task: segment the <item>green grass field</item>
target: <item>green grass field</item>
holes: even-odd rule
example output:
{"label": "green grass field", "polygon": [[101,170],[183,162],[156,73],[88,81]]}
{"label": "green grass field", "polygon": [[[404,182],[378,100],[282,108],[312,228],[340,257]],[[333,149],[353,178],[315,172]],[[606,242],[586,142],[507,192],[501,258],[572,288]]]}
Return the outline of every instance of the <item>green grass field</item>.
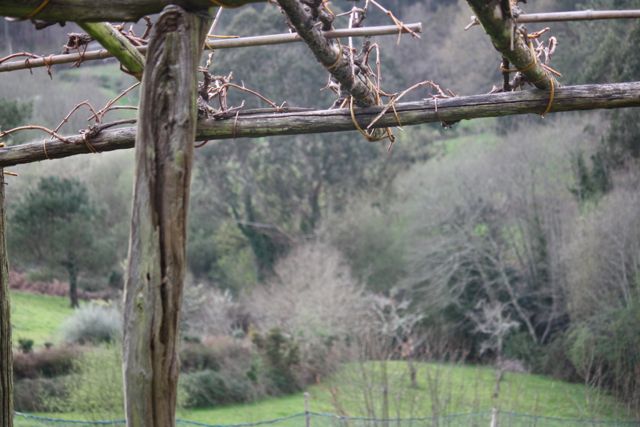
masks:
{"label": "green grass field", "polygon": [[[418,364],[417,387],[412,388],[409,381],[408,368],[406,362],[368,362],[363,364],[353,363],[342,368],[339,373],[308,389],[310,409],[315,412],[329,412],[352,416],[384,417],[382,385],[387,384],[389,408],[388,416],[392,418],[423,417],[436,413],[447,414],[489,411],[493,405],[492,396],[495,385],[493,369],[486,367],[424,363]],[[579,384],[572,384],[536,375],[507,373],[501,384],[499,408],[504,411],[555,417],[610,420],[628,419],[629,415],[612,397]],[[12,322],[14,326],[14,341],[23,338],[33,339],[37,347],[48,341],[59,341],[58,331],[65,318],[72,314],[66,298],[16,292],[12,292]],[[229,424],[258,421],[282,417],[304,411],[303,392],[246,404],[202,409],[181,409],[178,414],[180,418],[212,424]],[[85,419],[92,417],[85,414],[42,414],[56,418]],[[113,414],[112,419],[121,418],[123,414]],[[17,426],[30,425],[18,420]]]}
{"label": "green grass field", "polygon": [[[404,362],[387,362],[389,410],[388,417],[393,418],[427,417],[436,414],[452,414],[490,411],[492,407],[492,395],[495,385],[493,369],[485,367],[423,363],[419,364],[417,388],[411,388],[408,378],[407,367]],[[580,384],[572,384],[536,375],[507,373],[501,383],[499,408],[503,411],[532,414],[552,417],[613,420],[626,419],[630,416],[621,405],[610,396],[587,388]],[[383,417],[382,404],[383,369],[379,363],[370,362],[363,365],[353,364],[343,369],[331,379],[309,389],[310,409],[315,412],[341,413],[350,416],[366,416]],[[304,411],[304,396],[299,394],[260,401],[252,404],[193,410],[183,410],[178,414],[181,418],[213,424],[224,424],[250,422],[281,417]]]}
{"label": "green grass field", "polygon": [[[417,388],[410,388],[405,362],[387,362],[389,410],[387,416],[391,418],[408,418],[429,417],[435,414],[443,415],[488,412],[492,409],[492,394],[495,386],[493,369],[485,367],[423,363],[419,364]],[[580,384],[571,384],[536,375],[507,373],[501,384],[499,407],[501,411],[540,416],[588,420],[629,420],[630,414],[610,396],[587,388]],[[348,365],[332,378],[308,389],[311,412],[334,413],[355,417],[359,416],[381,418],[385,416],[382,410],[382,386],[381,379],[384,374],[378,362],[369,362],[363,365],[355,364]],[[304,397],[302,392],[291,395],[267,399],[252,403],[200,409],[182,409],[178,411],[178,418],[216,425],[248,423],[284,417],[304,411]],[[75,413],[61,414],[39,414],[45,416],[73,420],[89,419],[96,420],[94,416]],[[122,413],[98,419],[122,419]],[[26,427],[30,425],[18,419],[17,427]]]}
{"label": "green grass field", "polygon": [[69,301],[66,297],[49,296],[22,292],[12,291],[10,296],[11,298],[11,319],[14,345],[17,345],[19,339],[32,339],[36,347],[43,346],[45,342],[57,342],[60,338],[58,335],[59,329],[64,320],[74,312],[69,306]]}

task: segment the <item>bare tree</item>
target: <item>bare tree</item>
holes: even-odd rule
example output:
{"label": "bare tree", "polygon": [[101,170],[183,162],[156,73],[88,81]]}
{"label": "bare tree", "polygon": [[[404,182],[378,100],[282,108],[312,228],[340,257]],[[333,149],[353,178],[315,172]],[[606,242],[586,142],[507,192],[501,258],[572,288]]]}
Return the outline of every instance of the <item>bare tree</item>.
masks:
{"label": "bare tree", "polygon": [[288,255],[276,264],[274,278],[263,287],[256,287],[247,298],[247,304],[257,323],[262,329],[278,328],[301,340],[314,340],[332,337],[345,337],[350,335],[366,310],[366,306],[363,300],[363,288],[352,277],[349,269],[341,255],[335,248],[320,242],[309,242],[292,249]]}

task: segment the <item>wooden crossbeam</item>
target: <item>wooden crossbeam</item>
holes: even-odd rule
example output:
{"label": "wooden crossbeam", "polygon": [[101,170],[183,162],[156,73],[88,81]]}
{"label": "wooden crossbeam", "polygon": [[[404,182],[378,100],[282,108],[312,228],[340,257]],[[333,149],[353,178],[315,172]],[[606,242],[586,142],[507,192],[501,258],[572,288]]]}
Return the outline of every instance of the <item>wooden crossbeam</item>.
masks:
{"label": "wooden crossbeam", "polygon": [[558,22],[583,21],[621,19],[640,19],[640,10],[603,10],[599,11],[589,10],[584,11],[577,11],[557,12],[543,13],[521,14],[515,19],[519,23],[535,23]]}
{"label": "wooden crossbeam", "polygon": [[[77,53],[43,56],[38,58],[30,58],[7,62],[0,64],[0,72],[5,72],[23,69],[28,69],[62,64],[110,58],[114,56],[106,49],[85,52],[81,54]],[[212,50],[271,45],[298,42],[303,41],[299,35],[295,33],[278,34],[224,39],[209,39],[205,46],[205,50]],[[324,32],[325,37],[329,38],[397,35],[399,31],[398,27],[393,25],[378,26],[348,29],[341,29]],[[404,26],[417,33],[422,31],[422,23],[411,23]],[[147,46],[140,46],[136,48],[140,53],[146,53]]]}
{"label": "wooden crossbeam", "polygon": [[[540,114],[548,107],[550,93],[540,90],[525,91],[456,97],[443,99],[426,99],[421,101],[397,104],[395,108],[397,115],[390,109],[373,127],[388,127],[400,124],[404,126],[435,122],[451,123],[466,119],[526,114]],[[214,120],[199,121],[196,139],[200,141],[211,139],[223,139],[245,137],[258,137],[348,131],[356,129],[347,108],[327,110],[309,110],[281,113],[240,114],[237,118],[232,113],[228,119]],[[135,139],[135,129],[131,127],[104,131],[86,142],[81,134],[67,137],[68,143],[57,140],[46,139],[0,149],[0,167],[4,167],[50,159],[68,157],[74,155],[131,148]],[[640,82],[571,86],[564,87],[556,91],[550,112],[620,108],[629,107],[640,107]],[[364,129],[382,111],[382,107],[356,108],[355,115],[358,122]]]}
{"label": "wooden crossbeam", "polygon": [[97,2],[93,0],[1,0],[0,5],[0,16],[10,17],[20,19],[35,19],[52,22],[63,22],[72,21],[79,22],[136,21],[145,16],[161,12],[164,7],[169,3],[177,5],[189,11],[207,11],[211,6],[238,7],[250,3],[264,2],[264,0],[174,0],[170,2],[163,0],[101,0]]}

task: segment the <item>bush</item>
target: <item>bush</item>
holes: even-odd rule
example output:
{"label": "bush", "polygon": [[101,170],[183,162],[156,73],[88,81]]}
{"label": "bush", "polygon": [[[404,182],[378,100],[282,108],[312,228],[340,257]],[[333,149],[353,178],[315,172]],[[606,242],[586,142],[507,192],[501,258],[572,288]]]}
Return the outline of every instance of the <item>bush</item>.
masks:
{"label": "bush", "polygon": [[63,398],[67,393],[67,389],[65,383],[64,378],[38,378],[36,379],[23,379],[15,382],[14,387],[14,405],[16,411],[33,412],[43,412],[55,410],[55,407],[50,404],[51,400]]}
{"label": "bush", "polygon": [[589,383],[595,385],[603,385],[607,387],[624,400],[636,411],[640,412],[640,376],[637,369],[640,364],[640,355],[637,351],[640,347],[640,306],[632,305],[624,308],[611,310],[592,317],[588,320],[577,324],[571,329],[567,336],[568,356],[579,374]]}
{"label": "bush", "polygon": [[220,370],[220,362],[218,352],[214,349],[199,343],[184,343],[180,352],[181,372],[191,372],[207,370],[218,371]]}
{"label": "bush", "polygon": [[27,339],[22,338],[18,339],[18,345],[20,349],[20,351],[24,354],[28,354],[32,352],[34,343],[35,342],[31,339]]}
{"label": "bush", "polygon": [[256,345],[261,352],[265,365],[267,378],[270,382],[272,393],[292,393],[300,390],[300,386],[295,374],[295,368],[300,362],[299,346],[290,338],[284,335],[278,328],[273,329],[264,337],[258,334],[254,335],[253,340]]}
{"label": "bush", "polygon": [[567,340],[563,333],[544,347],[544,356],[541,360],[540,366],[534,368],[534,373],[542,373],[567,382],[578,382],[580,379],[575,367],[570,360],[567,351]]}
{"label": "bush", "polygon": [[51,404],[57,411],[81,413],[95,420],[122,416],[124,409],[124,403],[122,369],[122,358],[119,344],[112,344],[93,349],[84,353],[74,364],[74,374],[67,377],[68,395],[61,399],[55,399]]}
{"label": "bush", "polygon": [[188,408],[201,407],[208,407],[225,404],[246,402],[250,400],[252,396],[252,384],[247,376],[239,376],[226,372],[218,372],[211,370],[205,370],[199,372],[183,375],[180,382],[183,394],[182,399],[183,406]]}
{"label": "bush", "polygon": [[15,380],[25,379],[27,378],[32,379],[42,377],[50,378],[69,374],[73,367],[74,362],[79,356],[79,350],[73,347],[62,347],[58,348],[52,348],[29,354],[19,353],[14,355],[13,365]]}
{"label": "bush", "polygon": [[73,315],[63,323],[61,328],[65,342],[84,344],[87,343],[110,343],[121,337],[122,331],[122,325],[121,316],[118,310],[114,307],[105,307],[94,304],[90,304],[77,309]]}
{"label": "bush", "polygon": [[545,349],[536,343],[534,343],[526,332],[522,331],[515,331],[517,332],[512,332],[505,338],[503,349],[503,356],[507,359],[517,360],[523,362],[528,369],[539,372],[539,368],[543,363]]}

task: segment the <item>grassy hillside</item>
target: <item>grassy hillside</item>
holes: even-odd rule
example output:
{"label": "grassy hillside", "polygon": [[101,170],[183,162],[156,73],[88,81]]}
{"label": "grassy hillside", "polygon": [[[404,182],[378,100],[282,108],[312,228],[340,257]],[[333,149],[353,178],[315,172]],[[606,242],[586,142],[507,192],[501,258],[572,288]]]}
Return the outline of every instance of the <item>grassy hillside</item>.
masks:
{"label": "grassy hillside", "polygon": [[58,331],[60,326],[64,320],[74,312],[69,306],[69,302],[67,298],[62,297],[41,295],[22,292],[11,291],[11,321],[13,328],[13,341],[16,346],[20,338],[28,339],[32,339],[35,346],[42,346],[46,341],[55,342],[59,340]]}
{"label": "grassy hillside", "polygon": [[[403,418],[489,411],[493,405],[492,396],[495,385],[494,372],[492,368],[449,364],[419,363],[416,377],[417,385],[411,388],[406,362],[382,362],[353,363],[342,368],[339,373],[308,389],[311,411],[338,413],[349,416],[383,417],[383,384],[388,391],[389,410],[386,416]],[[544,416],[591,419],[626,419],[628,415],[624,408],[610,396],[579,384],[571,384],[536,375],[507,373],[502,381],[499,403],[500,410]],[[14,339],[31,338],[38,347],[45,342],[58,340],[57,332],[64,319],[72,313],[67,298],[12,292],[12,322],[14,326]],[[215,408],[183,409],[177,414],[180,418],[212,424],[227,424],[257,421],[282,417],[304,411],[304,398],[302,392],[292,395],[264,400],[243,405],[233,405]],[[56,418],[78,419],[91,418],[91,414],[46,414]],[[123,414],[113,414],[112,418],[121,418]]]}
{"label": "grassy hillside", "polygon": [[[493,369],[485,367],[419,363],[416,389],[409,386],[407,366],[404,362],[387,362],[389,408],[389,418],[407,418],[449,414],[491,411],[492,395],[495,385]],[[499,407],[502,411],[532,414],[541,416],[588,419],[626,419],[628,415],[624,408],[610,396],[578,384],[572,384],[536,375],[512,373],[507,373],[501,384]],[[341,413],[348,416],[383,417],[382,404],[382,385],[383,371],[378,363],[371,362],[363,365],[350,365],[333,378],[309,389],[311,411]],[[250,422],[281,417],[304,411],[304,396],[300,394],[265,400],[249,404],[194,410],[183,410],[178,414],[181,418],[213,424],[224,424]]]}
{"label": "grassy hillside", "polygon": [[[387,362],[389,400],[389,418],[410,418],[469,413],[490,412],[492,405],[492,393],[494,389],[494,371],[490,368],[469,366],[420,363],[418,369],[418,383],[416,388],[411,388],[408,379],[405,362]],[[501,385],[499,407],[501,411],[540,416],[576,419],[620,420],[630,418],[624,408],[610,396],[577,384],[571,384],[536,375],[507,373]],[[382,385],[379,381],[383,372],[379,363],[371,362],[361,365],[355,363],[344,368],[332,378],[308,389],[311,412],[339,413],[348,416],[382,417]],[[240,405],[230,405],[216,408],[184,409],[178,411],[178,418],[216,425],[248,423],[284,417],[304,411],[304,397],[301,393]],[[109,417],[75,413],[59,414],[40,414],[54,418],[74,420],[121,419],[123,414],[114,414]],[[30,426],[24,420],[17,419],[17,427]]]}

